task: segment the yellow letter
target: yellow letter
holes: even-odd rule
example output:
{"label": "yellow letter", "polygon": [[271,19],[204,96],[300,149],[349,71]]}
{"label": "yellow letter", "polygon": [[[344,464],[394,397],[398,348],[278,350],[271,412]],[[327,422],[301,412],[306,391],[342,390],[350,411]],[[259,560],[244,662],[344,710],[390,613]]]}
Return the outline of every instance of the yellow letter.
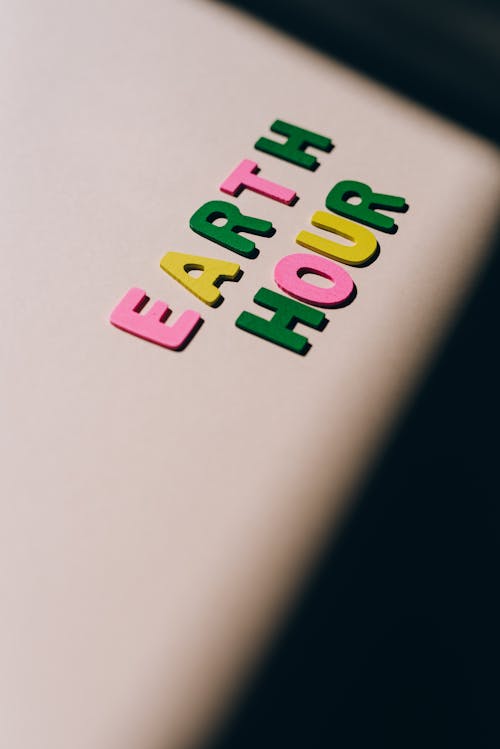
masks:
{"label": "yellow letter", "polygon": [[332,214],[321,211],[317,211],[312,217],[311,222],[314,226],[334,233],[355,243],[353,246],[347,246],[341,243],[326,239],[310,232],[302,231],[296,236],[296,242],[300,245],[333,259],[352,265],[361,265],[368,261],[376,252],[378,248],[378,242],[372,232],[356,223]]}
{"label": "yellow letter", "polygon": [[[237,280],[241,268],[238,264],[222,260],[174,252],[168,252],[160,262],[160,267],[197,297],[210,306],[215,306],[222,298],[217,286],[225,280]],[[193,270],[201,270],[202,274],[196,278],[188,273]]]}

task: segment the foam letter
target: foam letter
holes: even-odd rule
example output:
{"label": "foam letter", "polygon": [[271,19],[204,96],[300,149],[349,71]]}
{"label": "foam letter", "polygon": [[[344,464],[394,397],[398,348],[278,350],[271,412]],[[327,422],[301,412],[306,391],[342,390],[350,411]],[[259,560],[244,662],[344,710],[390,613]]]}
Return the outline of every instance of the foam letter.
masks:
{"label": "foam letter", "polygon": [[378,242],[372,232],[360,225],[340,217],[322,211],[314,212],[311,222],[314,226],[334,233],[355,243],[354,246],[350,246],[324,238],[308,231],[301,231],[296,238],[297,244],[329,257],[350,265],[360,265],[365,263],[377,252]]}
{"label": "foam letter", "polygon": [[271,126],[271,131],[287,137],[285,143],[279,143],[264,137],[260,138],[255,144],[256,149],[307,169],[314,170],[320,165],[314,156],[304,153],[305,149],[310,146],[329,153],[333,147],[331,139],[280,120],[276,120]]}
{"label": "foam letter", "polygon": [[[346,180],[336,184],[329,193],[326,199],[326,206],[329,210],[357,221],[368,226],[390,233],[395,233],[398,228],[393,219],[383,214],[378,213],[376,209],[381,209],[399,212],[404,212],[409,208],[403,197],[375,193],[368,185],[356,181]],[[348,202],[350,198],[355,196],[361,198],[361,202],[357,204]]]}
{"label": "foam letter", "polygon": [[[303,253],[297,253],[282,258],[275,267],[274,276],[276,283],[282,290],[301,301],[318,306],[332,307],[343,303],[353,292],[354,284],[349,274],[340,266],[327,259],[314,255]],[[330,280],[334,285],[328,288],[322,288],[303,280],[302,275],[307,273],[314,273]]]}
{"label": "foam letter", "polygon": [[237,197],[244,188],[248,188],[260,194],[286,204],[292,203],[296,197],[296,192],[285,187],[256,176],[256,172],[260,170],[255,162],[246,159],[242,161],[220,186],[221,191]]}
{"label": "foam letter", "polygon": [[131,288],[125,295],[110,315],[110,322],[115,326],[131,334],[169,349],[179,349],[185,346],[196,331],[202,321],[200,316],[197,312],[190,310],[184,311],[173,325],[164,324],[170,313],[168,305],[161,301],[156,301],[148,312],[142,315],[140,312],[149,300],[145,291],[139,288]]}
{"label": "foam letter", "polygon": [[[225,280],[235,280],[240,272],[240,265],[221,260],[174,252],[168,252],[160,262],[161,268],[196,296],[208,305],[213,306],[222,301],[222,297],[216,286]],[[202,270],[202,276],[194,277],[188,273],[193,270]]]}
{"label": "foam letter", "polygon": [[[262,236],[271,236],[274,232],[273,226],[271,222],[248,216],[243,215],[236,206],[225,201],[210,201],[199,208],[190,219],[190,226],[193,231],[210,240],[241,255],[254,258],[259,253],[255,248],[255,243],[247,238],[239,236],[238,232],[243,231]],[[212,223],[220,218],[227,219],[223,226]]]}
{"label": "foam letter", "polygon": [[265,308],[276,311],[271,320],[267,320],[245,311],[240,314],[235,323],[237,327],[297,353],[304,355],[310,347],[308,338],[292,331],[297,321],[315,329],[322,330],[326,324],[327,320],[324,314],[298,302],[262,287],[254,297],[254,302]]}

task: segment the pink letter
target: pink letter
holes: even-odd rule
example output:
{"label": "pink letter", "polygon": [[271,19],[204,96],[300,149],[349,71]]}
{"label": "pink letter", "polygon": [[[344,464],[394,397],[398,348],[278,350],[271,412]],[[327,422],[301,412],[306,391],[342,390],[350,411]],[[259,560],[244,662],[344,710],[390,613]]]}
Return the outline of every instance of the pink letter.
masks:
{"label": "pink letter", "polygon": [[164,323],[170,313],[168,305],[161,301],[156,301],[148,312],[143,315],[139,314],[149,299],[141,288],[131,288],[125,295],[110,315],[110,322],[118,328],[144,339],[170,349],[179,349],[184,346],[199,325],[201,318],[197,312],[190,310],[185,311],[172,326],[168,326]]}
{"label": "pink letter", "polygon": [[[316,306],[331,307],[341,304],[351,295],[354,285],[350,275],[341,267],[332,261],[320,256],[303,253],[297,253],[285,257],[279,261],[275,267],[274,277],[278,286],[292,297]],[[322,288],[303,280],[302,276],[307,273],[314,273],[330,280],[334,285],[328,288]]]}
{"label": "pink letter", "polygon": [[286,204],[292,203],[296,197],[296,192],[287,188],[259,177],[255,174],[259,169],[257,163],[244,159],[220,186],[220,190],[233,196],[237,196],[244,188],[248,188],[260,194]]}

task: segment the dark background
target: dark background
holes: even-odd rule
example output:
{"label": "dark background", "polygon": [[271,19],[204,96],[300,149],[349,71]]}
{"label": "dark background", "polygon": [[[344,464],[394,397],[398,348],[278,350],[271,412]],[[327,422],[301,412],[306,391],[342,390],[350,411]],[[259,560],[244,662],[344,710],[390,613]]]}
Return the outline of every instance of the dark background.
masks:
{"label": "dark background", "polygon": [[[210,749],[322,748],[411,749],[435,748],[499,749],[500,745],[500,616],[498,607],[500,558],[500,500],[498,318],[500,255],[496,252],[428,377],[338,535],[326,551],[288,619],[235,710],[210,745]],[[497,143],[500,134],[499,93],[499,6],[493,1],[396,2],[377,0],[340,3],[321,0],[254,1],[235,3]]]}

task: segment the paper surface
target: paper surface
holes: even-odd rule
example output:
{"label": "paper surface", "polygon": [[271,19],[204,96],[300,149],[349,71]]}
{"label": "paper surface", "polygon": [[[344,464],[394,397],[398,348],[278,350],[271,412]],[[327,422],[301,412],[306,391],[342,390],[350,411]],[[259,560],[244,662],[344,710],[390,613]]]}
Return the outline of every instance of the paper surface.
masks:
{"label": "paper surface", "polygon": [[[24,1],[2,3],[1,141],[2,365],[2,451],[0,545],[0,740],[8,749],[133,749],[156,745],[181,749],[200,736],[221,709],[303,573],[309,559],[357,485],[440,338],[457,303],[468,293],[487,249],[498,192],[498,161],[489,147],[331,61],[218,3],[190,0],[65,3]],[[411,208],[396,218],[400,230],[392,236],[378,232],[381,255],[367,268],[348,268],[357,286],[357,298],[343,309],[326,311],[330,322],[323,332],[298,328],[313,345],[303,358],[235,328],[234,321],[243,310],[265,315],[251,300],[261,285],[274,290],[273,269],[280,257],[302,250],[294,242],[335,183],[343,179],[364,181],[378,191],[405,196]],[[196,209],[209,200],[226,199],[217,187],[244,157],[257,161],[264,177],[296,190],[301,200],[291,208],[246,190],[233,200],[244,213],[274,222],[276,236],[257,240],[260,256],[248,261],[193,233],[187,222]],[[107,321],[112,308],[132,285],[169,304],[176,314],[187,308],[198,311],[206,322],[184,352],[171,352],[115,329]],[[220,287],[226,301],[217,309],[208,308],[160,269],[160,259],[169,250],[240,262],[244,277]],[[333,138],[331,154],[315,153],[322,165],[312,173],[252,149],[277,117]]]}

